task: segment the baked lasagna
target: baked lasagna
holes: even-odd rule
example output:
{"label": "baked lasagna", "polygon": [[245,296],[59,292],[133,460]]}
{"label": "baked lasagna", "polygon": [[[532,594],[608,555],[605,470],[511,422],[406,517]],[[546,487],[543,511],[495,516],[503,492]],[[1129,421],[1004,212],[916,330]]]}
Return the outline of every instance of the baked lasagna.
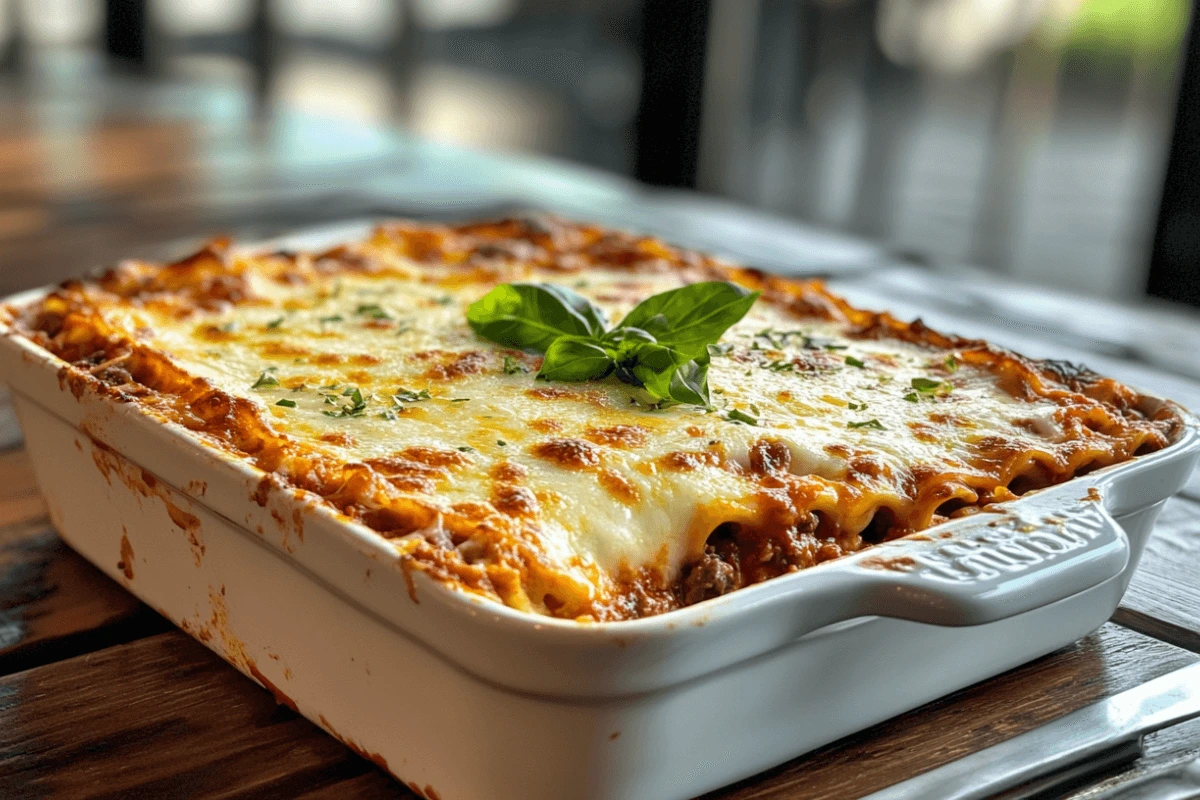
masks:
{"label": "baked lasagna", "polygon": [[[812,566],[1168,445],[1182,422],[1170,405],[1152,404],[1121,383],[1062,362],[1033,361],[992,345],[851,307],[816,281],[785,280],[669,246],[655,239],[554,219],[511,219],[451,226],[396,222],[380,225],[369,237],[319,252],[237,252],[222,240],[175,264],[123,263],[95,280],[68,282],[32,305],[3,310],[12,329],[63,360],[61,376],[78,392],[104,392],[235,456],[369,528],[396,548],[402,567],[529,613],[605,622],[654,615]],[[503,284],[557,287],[616,320],[650,296],[703,282],[725,282],[760,294],[741,318],[706,348],[707,390],[701,402],[669,402],[635,377],[611,371],[583,380],[544,380],[543,353],[484,339],[468,319],[472,305]]]}

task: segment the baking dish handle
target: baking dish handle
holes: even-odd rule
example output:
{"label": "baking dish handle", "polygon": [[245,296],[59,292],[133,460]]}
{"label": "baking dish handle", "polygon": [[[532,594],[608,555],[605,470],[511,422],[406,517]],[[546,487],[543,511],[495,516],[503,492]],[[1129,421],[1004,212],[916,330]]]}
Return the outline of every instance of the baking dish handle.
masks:
{"label": "baking dish handle", "polygon": [[1003,619],[1053,603],[1096,586],[1121,574],[1130,560],[1130,545],[1125,532],[1109,513],[1093,488],[1086,497],[1065,502],[1062,489],[1028,497],[1001,514],[985,513],[943,524],[923,535],[897,540],[847,559],[864,580],[858,583],[856,598],[842,608],[852,607],[855,615],[877,615],[947,626],[975,625]]}

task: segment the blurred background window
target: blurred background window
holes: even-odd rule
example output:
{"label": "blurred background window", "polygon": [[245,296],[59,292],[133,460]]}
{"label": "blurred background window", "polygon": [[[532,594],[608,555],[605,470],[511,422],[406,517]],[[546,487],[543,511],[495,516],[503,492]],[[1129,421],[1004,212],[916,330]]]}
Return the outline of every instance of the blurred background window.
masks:
{"label": "blurred background window", "polygon": [[[1,93],[11,140],[0,157],[9,193],[23,185],[89,213],[102,213],[97,187],[187,183],[230,198],[279,175],[273,147],[317,170],[383,156],[398,133],[494,151],[543,154],[661,185],[700,189],[792,218],[819,223],[880,241],[904,258],[931,264],[976,264],[1003,275],[1115,298],[1153,293],[1200,304],[1200,279],[1191,265],[1200,247],[1200,196],[1190,186],[1200,121],[1176,112],[1180,67],[1188,63],[1190,3],[1178,0],[361,0],[0,0]],[[50,224],[27,202],[0,206],[0,235]],[[337,185],[336,171],[305,176],[308,187]],[[122,123],[102,134],[88,127],[116,116]],[[239,157],[239,148],[255,150],[267,163]],[[296,126],[300,118],[328,120],[327,126]],[[138,118],[155,108],[154,124]]]}

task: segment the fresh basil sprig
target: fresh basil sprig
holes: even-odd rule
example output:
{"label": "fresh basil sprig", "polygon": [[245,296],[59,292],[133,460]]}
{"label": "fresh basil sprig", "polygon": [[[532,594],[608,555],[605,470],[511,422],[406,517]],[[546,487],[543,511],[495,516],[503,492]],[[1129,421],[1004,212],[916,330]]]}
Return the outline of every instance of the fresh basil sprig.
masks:
{"label": "fresh basil sprig", "polygon": [[582,381],[599,379],[613,373],[624,382],[639,386],[659,400],[709,406],[707,375],[710,357],[708,348],[745,315],[761,293],[748,291],[732,283],[715,281],[692,284],[652,296],[635,307],[621,322],[610,328],[603,311],[575,292],[558,285],[516,283],[499,285],[468,308],[466,319],[479,336],[506,346],[545,352],[545,358],[536,378],[557,381]]}

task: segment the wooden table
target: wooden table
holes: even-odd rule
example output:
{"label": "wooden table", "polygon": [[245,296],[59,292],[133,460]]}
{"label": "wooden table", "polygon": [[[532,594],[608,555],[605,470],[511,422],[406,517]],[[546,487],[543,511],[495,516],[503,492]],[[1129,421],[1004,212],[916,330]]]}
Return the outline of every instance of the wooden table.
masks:
{"label": "wooden table", "polygon": [[[1087,301],[1039,294],[1039,305],[1005,292],[1004,283],[965,275],[945,279],[889,259],[880,247],[741,214],[688,196],[648,196],[626,183],[557,164],[465,154],[398,139],[358,159],[356,170],[259,170],[257,179],[245,176],[245,164],[273,163],[274,150],[233,133],[203,152],[181,144],[213,133],[182,112],[161,118],[109,119],[74,133],[110,167],[81,177],[48,160],[35,169],[19,150],[68,146],[20,127],[0,132],[0,172],[8,192],[0,200],[0,286],[9,291],[60,277],[131,250],[159,252],[171,240],[229,227],[257,230],[393,208],[437,209],[426,201],[458,173],[477,207],[515,202],[561,208],[581,216],[632,221],[680,240],[724,229],[721,244],[755,264],[790,263],[833,274],[835,287],[868,306],[887,307],[945,329],[991,338],[1030,353],[1086,360],[1093,367],[1200,409],[1200,374],[1184,352],[1168,352],[1183,337],[1200,335],[1197,322],[1132,311],[1100,311]],[[130,595],[66,547],[49,524],[7,400],[0,400],[0,797],[400,798],[414,795],[297,715]],[[853,798],[1035,727],[1073,709],[1200,659],[1200,478],[1196,480],[1168,503],[1123,606],[1102,629],[1063,650],[810,754],[743,783],[711,794],[712,798]],[[1151,769],[1200,755],[1199,721],[1148,738],[1145,758],[1107,780],[1120,783]],[[334,172],[341,195],[334,214],[322,202]],[[132,147],[140,154],[136,171],[122,153]],[[264,202],[272,211],[244,222]],[[904,681],[881,667],[880,680]]]}

